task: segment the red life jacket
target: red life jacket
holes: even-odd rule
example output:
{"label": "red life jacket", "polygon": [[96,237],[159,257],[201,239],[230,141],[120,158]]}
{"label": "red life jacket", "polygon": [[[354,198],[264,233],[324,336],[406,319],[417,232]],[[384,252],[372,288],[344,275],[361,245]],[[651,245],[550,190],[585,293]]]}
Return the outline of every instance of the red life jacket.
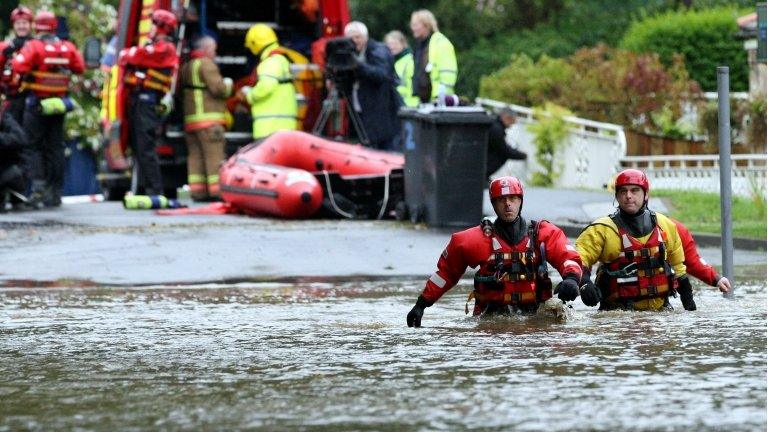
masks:
{"label": "red life jacket", "polygon": [[120,63],[126,66],[126,71],[123,82],[135,90],[147,90],[154,91],[164,94],[170,92],[175,69],[178,65],[178,59],[175,46],[163,36],[144,46],[136,46],[129,49],[122,56]]}
{"label": "red life jacket", "polygon": [[475,289],[473,293],[477,305],[492,303],[524,306],[535,305],[552,297],[552,286],[548,275],[545,252],[542,242],[541,251],[536,250],[536,239],[538,232],[538,222],[531,221],[527,235],[518,244],[510,246],[494,234],[489,237],[493,251],[475,274],[474,283]]}
{"label": "red life jacket", "polygon": [[[6,57],[2,53],[12,42],[0,41],[0,67],[1,71],[0,78],[0,90],[7,96],[15,96],[19,94],[19,87],[21,83],[21,76],[13,70],[12,65],[13,56],[18,53],[23,45],[14,47],[13,54]],[[26,41],[21,38],[17,38],[13,41],[20,40]]]}
{"label": "red life jacket", "polygon": [[34,68],[25,75],[19,90],[23,91],[29,89],[37,96],[42,98],[49,97],[59,97],[66,96],[69,91],[69,84],[72,75],[73,61],[73,50],[78,50],[72,43],[58,38],[32,39],[27,44],[37,55],[37,61]]}
{"label": "red life jacket", "polygon": [[138,69],[132,69],[127,71],[124,78],[124,83],[131,87],[137,89],[152,90],[164,94],[171,91],[172,73],[172,69]]}
{"label": "red life jacket", "polygon": [[665,298],[675,292],[674,275],[666,256],[666,235],[655,222],[655,215],[653,215],[654,226],[645,245],[628,233],[622,226],[617,223],[619,236],[622,242],[622,254],[614,261],[603,265],[598,272],[598,284],[608,293],[606,301],[613,303],[619,303],[656,298]]}

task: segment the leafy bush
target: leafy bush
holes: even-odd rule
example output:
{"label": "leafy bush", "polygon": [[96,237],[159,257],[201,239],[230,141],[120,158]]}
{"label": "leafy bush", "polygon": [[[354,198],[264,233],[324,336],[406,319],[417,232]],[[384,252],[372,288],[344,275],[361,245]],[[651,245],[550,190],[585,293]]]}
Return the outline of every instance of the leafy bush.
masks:
{"label": "leafy bush", "polygon": [[527,56],[514,56],[511,63],[504,68],[482,79],[480,93],[486,97],[529,106],[542,105],[549,101],[574,111],[577,115],[596,120],[620,124],[649,133],[679,135],[690,134],[691,128],[682,124],[684,103],[699,93],[698,85],[689,79],[681,57],[674,57],[672,67],[665,68],[656,55],[634,53],[599,45],[592,48],[584,48],[565,59],[553,59],[543,55],[536,63]]}
{"label": "leafy bush", "polygon": [[509,65],[480,80],[480,94],[499,100],[509,101],[526,106],[543,105],[547,101],[561,102],[564,91],[572,81],[575,75],[575,71],[566,60],[551,58],[545,55],[535,62],[525,54],[513,56]]}
{"label": "leafy bush", "polygon": [[731,87],[732,91],[746,91],[748,87],[748,72],[747,55],[742,46],[743,42],[736,38],[737,29],[736,18],[748,11],[727,7],[705,10],[672,11],[643,19],[632,24],[626,33],[621,43],[622,47],[637,53],[653,52],[658,54],[665,65],[671,65],[676,54],[683,54],[688,74],[706,90],[715,92],[717,85],[716,66],[726,65],[730,67]]}
{"label": "leafy bush", "polygon": [[542,107],[534,107],[534,115],[538,121],[528,125],[529,131],[533,133],[536,150],[535,156],[538,163],[544,168],[545,172],[533,172],[532,184],[536,186],[552,186],[560,173],[560,167],[555,165],[555,154],[568,133],[568,125],[563,118],[573,114],[566,109],[551,103],[547,103]]}
{"label": "leafy bush", "polygon": [[[758,97],[746,100],[732,100],[730,108],[731,144],[736,145],[746,146],[744,150],[750,153],[764,153],[766,149],[766,102],[764,98]],[[701,110],[700,120],[700,128],[708,134],[710,144],[717,145],[718,139],[719,115],[717,101],[708,101]]]}

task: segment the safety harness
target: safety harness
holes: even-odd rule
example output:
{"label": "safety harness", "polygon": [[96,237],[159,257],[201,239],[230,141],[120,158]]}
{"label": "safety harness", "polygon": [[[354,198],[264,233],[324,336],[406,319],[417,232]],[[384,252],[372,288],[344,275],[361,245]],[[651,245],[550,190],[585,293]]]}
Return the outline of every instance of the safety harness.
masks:
{"label": "safety harness", "polygon": [[[63,95],[68,92],[71,74],[68,70],[62,72],[40,71],[32,71],[27,74],[29,78],[20,85],[20,92],[29,89],[36,93],[48,93],[58,95]],[[68,63],[67,59],[62,59],[64,60]]]}
{"label": "safety harness", "polygon": [[468,303],[474,298],[477,304],[497,303],[507,305],[529,306],[542,302],[552,297],[552,288],[551,281],[548,276],[548,269],[546,261],[546,249],[542,242],[539,252],[540,263],[536,266],[536,245],[540,222],[531,221],[528,227],[527,236],[528,240],[523,249],[514,250],[515,246],[509,251],[504,251],[502,244],[494,233],[492,226],[488,220],[484,220],[482,226],[484,234],[489,237],[492,244],[493,251],[474,276],[474,290],[470,293],[465,306],[465,313],[469,312]]}
{"label": "safety harness", "polygon": [[611,216],[612,220],[616,223],[622,244],[622,252],[617,259],[600,267],[597,277],[597,283],[607,294],[606,301],[610,303],[622,303],[627,304],[639,300],[658,298],[664,298],[675,294],[675,282],[674,273],[667,259],[666,244],[666,233],[658,226],[655,213],[651,212],[651,219],[654,226],[646,243],[642,243],[628,233],[616,215]]}
{"label": "safety harness", "polygon": [[172,72],[170,69],[157,69],[149,68],[147,69],[135,69],[127,71],[124,82],[131,87],[138,89],[143,89],[156,91],[163,94],[171,92]]}

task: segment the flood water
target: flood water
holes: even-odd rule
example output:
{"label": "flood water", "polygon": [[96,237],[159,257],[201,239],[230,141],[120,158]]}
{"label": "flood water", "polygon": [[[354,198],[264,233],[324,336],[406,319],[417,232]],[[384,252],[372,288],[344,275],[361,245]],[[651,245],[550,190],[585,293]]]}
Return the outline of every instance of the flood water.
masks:
{"label": "flood water", "polygon": [[725,300],[713,288],[697,286],[698,312],[686,313],[673,298],[674,313],[617,312],[599,313],[577,300],[565,319],[534,317],[471,318],[463,314],[469,284],[463,283],[425,313],[422,329],[407,329],[404,319],[424,283],[420,280],[265,283],[247,283],[225,286],[110,288],[7,288],[0,290],[0,430],[433,430],[730,430],[766,430],[766,281],[739,286],[736,301]]}

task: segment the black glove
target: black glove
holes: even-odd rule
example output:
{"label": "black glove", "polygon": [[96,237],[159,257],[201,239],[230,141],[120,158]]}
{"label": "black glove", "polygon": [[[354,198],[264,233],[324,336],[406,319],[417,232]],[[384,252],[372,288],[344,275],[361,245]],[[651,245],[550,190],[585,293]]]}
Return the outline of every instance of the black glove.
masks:
{"label": "black glove", "polygon": [[432,305],[428,301],[421,296],[419,296],[414,307],[410,311],[407,316],[407,323],[408,327],[421,327],[421,321],[425,308]]}
{"label": "black glove", "polygon": [[588,278],[584,283],[579,289],[581,298],[584,304],[591,307],[597,305],[601,300],[601,293],[599,288]]}
{"label": "black glove", "polygon": [[692,287],[690,280],[685,276],[678,279],[678,286],[677,291],[680,295],[681,302],[685,310],[690,311],[696,310],[696,306],[695,302],[693,298]]}
{"label": "black glove", "polygon": [[563,301],[571,301],[575,300],[578,296],[579,292],[578,279],[574,274],[569,273],[557,286],[554,293],[557,293],[559,299]]}

